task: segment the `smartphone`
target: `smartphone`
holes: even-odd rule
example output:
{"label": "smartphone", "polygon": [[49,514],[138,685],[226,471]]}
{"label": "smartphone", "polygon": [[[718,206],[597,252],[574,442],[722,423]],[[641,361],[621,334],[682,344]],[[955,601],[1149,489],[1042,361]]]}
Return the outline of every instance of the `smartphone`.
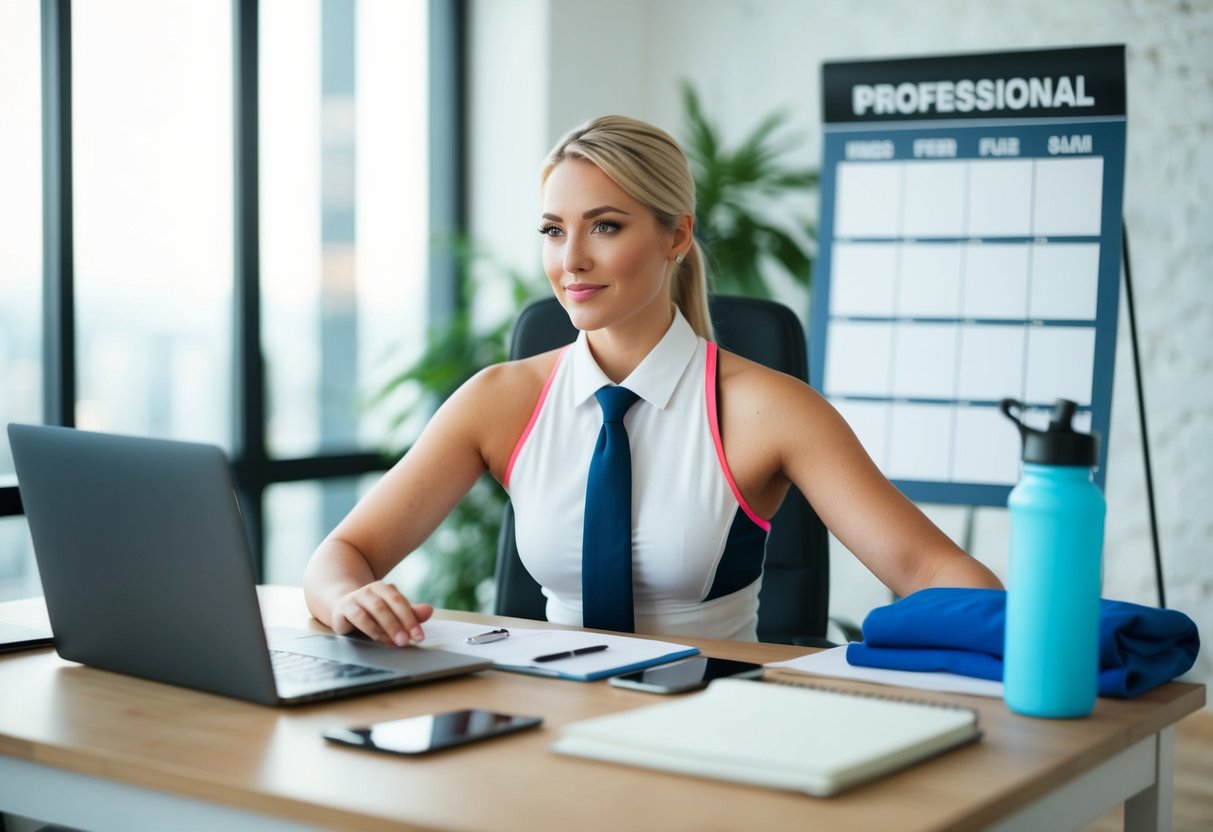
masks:
{"label": "smartphone", "polygon": [[542,718],[512,715],[477,709],[467,709],[376,723],[363,727],[345,729],[337,728],[326,730],[322,735],[329,741],[395,754],[413,755],[425,753],[536,727],[542,723]]}
{"label": "smartphone", "polygon": [[676,662],[614,677],[609,680],[613,686],[640,690],[655,693],[668,694],[700,689],[707,686],[712,680],[726,677],[747,678],[760,678],[764,668],[759,664],[723,659],[698,656]]}

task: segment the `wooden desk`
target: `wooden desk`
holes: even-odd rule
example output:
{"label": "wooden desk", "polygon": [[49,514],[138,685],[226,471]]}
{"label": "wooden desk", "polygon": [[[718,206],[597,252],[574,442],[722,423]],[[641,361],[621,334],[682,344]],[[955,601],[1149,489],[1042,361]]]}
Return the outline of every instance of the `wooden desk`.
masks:
{"label": "wooden desk", "polygon": [[[720,829],[935,830],[1076,828],[1125,800],[1127,829],[1170,828],[1172,724],[1204,705],[1205,687],[1174,682],[1131,701],[1101,699],[1091,718],[1069,721],[1032,720],[1009,713],[999,699],[906,692],[910,696],[957,701],[980,711],[984,740],[834,798],[822,799],[558,756],[547,749],[566,722],[661,701],[652,695],[610,687],[606,682],[576,683],[495,671],[318,705],[275,709],[100,671],[61,661],[50,648],[0,656],[0,810],[95,830],[166,829],[520,830]],[[319,736],[325,726],[358,724],[463,707],[484,707],[545,717],[542,729],[416,759],[400,758],[329,745]],[[710,655],[753,661],[782,660],[805,653],[805,648],[687,639]],[[266,619],[277,624],[312,626],[296,588],[262,588]],[[0,620],[37,621],[39,602],[0,603]],[[822,680],[827,686],[888,692],[875,686]],[[496,622],[504,619],[453,613],[451,617]]]}

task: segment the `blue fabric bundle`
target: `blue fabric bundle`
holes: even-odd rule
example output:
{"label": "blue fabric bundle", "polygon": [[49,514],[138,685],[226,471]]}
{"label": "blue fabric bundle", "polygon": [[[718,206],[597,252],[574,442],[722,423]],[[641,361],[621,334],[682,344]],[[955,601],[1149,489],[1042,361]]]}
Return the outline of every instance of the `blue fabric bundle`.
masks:
{"label": "blue fabric bundle", "polygon": [[[988,589],[932,588],[919,591],[890,605],[872,610],[863,623],[864,642],[848,644],[847,661],[854,665],[912,671],[942,671],[998,681],[1002,680],[1006,592]],[[1199,636],[1195,623],[1183,613],[1101,598],[1099,642],[1099,695],[1130,698],[1178,677],[1192,667],[1199,649]]]}

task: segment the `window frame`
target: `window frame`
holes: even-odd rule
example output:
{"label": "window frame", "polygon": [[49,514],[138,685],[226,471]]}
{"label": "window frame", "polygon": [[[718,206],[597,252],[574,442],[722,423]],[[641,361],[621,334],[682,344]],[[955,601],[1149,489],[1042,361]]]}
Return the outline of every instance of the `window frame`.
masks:
{"label": "window frame", "polygon": [[[277,483],[348,478],[388,469],[394,460],[373,452],[336,453],[294,458],[273,458],[267,452],[264,362],[261,357],[261,331],[259,145],[259,0],[231,0],[233,49],[234,226],[232,468],[259,581],[264,573],[266,489]],[[46,424],[74,427],[77,392],[72,156],[71,0],[41,0],[43,189],[43,420]],[[428,109],[430,188],[428,208],[431,226],[440,235],[465,228],[465,126],[467,0],[428,0]],[[450,318],[461,305],[453,253],[432,246],[428,264],[428,319],[433,326]],[[0,517],[24,514],[17,484],[0,485]]]}

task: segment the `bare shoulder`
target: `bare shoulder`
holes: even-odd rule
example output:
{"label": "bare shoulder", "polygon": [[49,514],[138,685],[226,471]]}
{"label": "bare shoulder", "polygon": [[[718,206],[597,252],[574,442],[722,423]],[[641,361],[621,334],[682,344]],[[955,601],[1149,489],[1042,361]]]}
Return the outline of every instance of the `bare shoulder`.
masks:
{"label": "bare shoulder", "polygon": [[457,409],[458,417],[476,436],[482,457],[492,474],[500,479],[517,440],[528,421],[546,382],[556,365],[562,350],[553,350],[539,355],[492,365],[480,371],[459,388],[443,407]]}
{"label": "bare shoulder", "polygon": [[815,390],[803,381],[723,350],[720,354],[721,424],[726,450],[737,449],[738,454],[729,453],[730,462],[742,466],[749,456],[757,461],[764,472],[774,467],[785,473],[791,457],[815,457],[826,448],[852,444],[853,436],[838,412]]}
{"label": "bare shoulder", "polygon": [[554,367],[561,351],[555,350],[538,355],[491,365],[478,372],[459,391],[478,401],[492,401],[499,407],[508,406],[514,402],[533,403]]}
{"label": "bare shoulder", "polygon": [[787,414],[787,408],[816,410],[820,408],[830,409],[824,399],[804,381],[745,358],[722,348],[719,352],[720,383],[722,399],[728,405],[737,405],[741,411],[752,411],[770,416]]}

